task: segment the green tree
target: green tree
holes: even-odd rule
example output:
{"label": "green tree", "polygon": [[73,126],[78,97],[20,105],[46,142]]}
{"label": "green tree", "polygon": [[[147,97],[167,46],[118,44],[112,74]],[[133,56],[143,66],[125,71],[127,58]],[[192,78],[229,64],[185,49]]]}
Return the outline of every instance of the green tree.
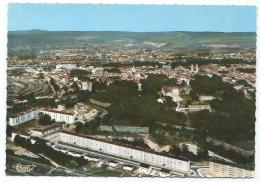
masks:
{"label": "green tree", "polygon": [[56,122],[54,121],[56,120],[52,120],[50,116],[47,114],[39,113],[38,116],[38,120],[41,125],[50,125]]}
{"label": "green tree", "polygon": [[200,160],[207,160],[209,158],[209,154],[207,149],[205,149],[198,147],[197,150],[197,158]]}
{"label": "green tree", "polygon": [[184,153],[188,153],[189,151],[188,146],[186,144],[182,144],[181,147],[181,151]]}

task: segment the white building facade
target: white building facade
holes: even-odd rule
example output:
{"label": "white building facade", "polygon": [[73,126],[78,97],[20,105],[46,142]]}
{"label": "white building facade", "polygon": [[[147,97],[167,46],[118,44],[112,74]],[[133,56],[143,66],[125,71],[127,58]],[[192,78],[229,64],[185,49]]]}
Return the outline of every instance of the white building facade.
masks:
{"label": "white building facade", "polygon": [[50,119],[55,119],[56,122],[63,122],[63,121],[68,124],[71,124],[75,122],[75,117],[76,117],[74,113],[69,113],[56,110],[47,110],[43,109],[39,111],[41,111],[41,112],[50,116],[52,118]]}
{"label": "white building facade", "polygon": [[71,112],[68,112],[56,110],[38,109],[36,109],[23,113],[22,113],[14,117],[9,117],[8,122],[9,125],[11,126],[15,126],[37,118],[39,113],[41,112],[50,116],[52,118],[50,119],[55,119],[56,122],[64,122],[68,124],[70,124],[74,123],[76,118],[76,114]]}
{"label": "white building facade", "polygon": [[42,138],[43,137],[47,136],[54,133],[61,131],[63,129],[63,125],[59,123],[56,123],[56,124],[42,128],[35,128],[30,130],[31,135]]}
{"label": "white building facade", "polygon": [[37,114],[41,111],[38,109],[30,111],[29,112],[23,113],[22,114],[15,117],[10,117],[9,120],[9,125],[12,126],[16,126],[18,125],[26,122],[36,118],[39,115]]}
{"label": "white building facade", "polygon": [[255,176],[255,172],[254,171],[240,168],[231,166],[229,165],[221,164],[213,162],[209,162],[209,170],[210,174],[214,177],[221,177],[240,178],[253,178]]}
{"label": "white building facade", "polygon": [[81,86],[81,90],[87,90],[91,92],[92,90],[92,82],[82,82]]}
{"label": "white building facade", "polygon": [[173,101],[177,103],[181,102],[183,100],[180,95],[180,89],[177,87],[166,87],[166,86],[162,88],[161,91],[161,92],[163,96],[167,96],[172,98],[172,102]]}
{"label": "white building facade", "polygon": [[77,67],[77,65],[75,64],[57,64],[56,67],[56,69],[65,69],[70,70],[78,68]]}
{"label": "white building facade", "polygon": [[76,134],[65,132],[61,132],[60,134],[60,138],[61,142],[62,142],[75,145],[81,147],[108,154],[123,158],[130,160],[139,162],[158,167],[166,169],[183,173],[189,173],[190,171],[190,162],[176,159],[157,154],[152,153],[140,150],[127,147],[114,144],[85,137],[76,135]]}
{"label": "white building facade", "polygon": [[188,108],[189,111],[192,112],[200,111],[205,110],[209,110],[211,112],[212,111],[210,105],[189,105]]}
{"label": "white building facade", "polygon": [[203,96],[199,96],[199,100],[202,102],[206,101],[210,101],[216,99],[214,96],[207,95],[209,96],[205,95],[201,95]]}

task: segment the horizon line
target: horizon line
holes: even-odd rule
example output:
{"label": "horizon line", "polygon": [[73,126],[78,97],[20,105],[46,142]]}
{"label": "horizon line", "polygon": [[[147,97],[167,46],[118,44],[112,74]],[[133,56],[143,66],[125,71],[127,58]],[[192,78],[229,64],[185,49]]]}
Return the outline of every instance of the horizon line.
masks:
{"label": "horizon line", "polygon": [[158,31],[134,31],[116,30],[52,30],[34,29],[26,29],[22,30],[7,30],[7,32],[24,32],[35,31],[56,32],[118,32],[135,33],[159,33],[176,32],[186,32],[203,33],[237,33],[256,33],[256,31],[206,31],[208,30],[202,31],[198,31],[180,30],[176,30]]}

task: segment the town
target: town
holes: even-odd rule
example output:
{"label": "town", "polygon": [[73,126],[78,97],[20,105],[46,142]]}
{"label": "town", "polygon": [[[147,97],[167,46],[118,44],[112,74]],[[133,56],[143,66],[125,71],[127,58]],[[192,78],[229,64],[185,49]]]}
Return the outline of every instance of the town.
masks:
{"label": "town", "polygon": [[[93,175],[130,176],[191,177],[254,177],[254,141],[256,61],[254,49],[244,49],[237,51],[216,52],[202,49],[194,52],[189,51],[182,53],[159,49],[164,44],[145,42],[146,46],[151,44],[153,48],[132,48],[130,44],[121,48],[116,48],[97,46],[87,46],[76,48],[41,50],[36,54],[12,55],[8,57],[7,78],[8,82],[7,91],[7,163],[10,167],[17,157],[26,156],[27,160],[33,158],[40,163],[45,172],[40,175],[68,175],[89,176]],[[44,165],[56,167],[49,169]],[[16,173],[10,170],[8,174]]]}

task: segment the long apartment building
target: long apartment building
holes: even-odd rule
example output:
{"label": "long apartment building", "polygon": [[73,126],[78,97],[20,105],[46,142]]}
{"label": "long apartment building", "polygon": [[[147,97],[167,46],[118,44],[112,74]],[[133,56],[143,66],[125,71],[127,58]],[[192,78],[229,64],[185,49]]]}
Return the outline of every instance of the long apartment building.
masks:
{"label": "long apartment building", "polygon": [[37,117],[39,112],[40,112],[39,109],[35,109],[37,110],[31,110],[9,118],[9,122],[8,120],[10,126],[16,126],[18,125],[26,122],[36,118]]}
{"label": "long apartment building", "polygon": [[135,148],[131,146],[127,145],[117,144],[108,142],[103,140],[95,139],[85,136],[77,135],[74,133],[66,132],[64,131],[60,133],[60,138],[61,142],[74,145],[80,147],[107,154],[115,156],[134,161],[165,169],[172,171],[174,171],[184,173],[189,173],[190,171],[190,162],[172,158],[158,153],[154,153],[151,151],[147,151]]}
{"label": "long apartment building", "polygon": [[73,123],[74,122],[76,117],[75,113],[67,111],[54,110],[46,109],[36,109],[34,110],[33,110],[19,114],[14,117],[9,117],[9,118],[8,122],[10,126],[16,126],[20,124],[24,123],[33,119],[37,118],[38,114],[41,112],[50,116],[52,118],[50,119],[55,119],[56,122],[65,122],[69,124]]}
{"label": "long apartment building", "polygon": [[41,109],[41,112],[50,116],[52,118],[50,119],[55,119],[56,122],[65,122],[69,124],[73,123],[74,121],[75,123],[75,113],[67,111],[54,110],[48,109]]}
{"label": "long apartment building", "polygon": [[251,178],[255,176],[254,171],[241,168],[228,165],[216,163],[214,162],[209,162],[209,170],[210,174],[214,177],[222,177],[239,178]]}

